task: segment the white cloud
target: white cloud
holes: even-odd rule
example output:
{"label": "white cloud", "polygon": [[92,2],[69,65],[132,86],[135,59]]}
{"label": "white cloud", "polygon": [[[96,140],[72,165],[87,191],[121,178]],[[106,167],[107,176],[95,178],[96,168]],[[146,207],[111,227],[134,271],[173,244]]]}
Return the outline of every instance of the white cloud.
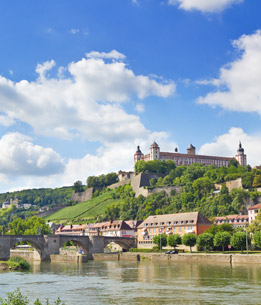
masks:
{"label": "white cloud", "polygon": [[96,58],[107,59],[114,59],[118,60],[122,59],[122,60],[126,58],[127,57],[123,54],[115,50],[113,50],[107,53],[105,52],[100,52],[94,51],[87,53],[86,56],[88,58],[93,58],[98,59]]}
{"label": "white cloud", "polygon": [[19,133],[11,133],[3,136],[0,140],[0,170],[1,174],[16,176],[16,175],[20,175],[24,176],[29,175],[33,175],[37,176],[55,174],[61,172],[64,168],[63,162],[61,158],[53,149],[49,148],[44,148],[38,145],[34,145],[31,138],[26,136]]}
{"label": "white cloud", "polygon": [[132,0],[132,4],[139,5],[139,4],[138,0]]}
{"label": "white cloud", "polygon": [[144,104],[136,104],[135,108],[137,112],[142,113],[145,111],[145,107]]}
{"label": "white cloud", "polygon": [[74,35],[80,32],[80,30],[76,28],[72,28],[72,30],[71,28],[69,32]]}
{"label": "white cloud", "polygon": [[187,11],[198,10],[204,13],[213,13],[220,12],[234,4],[238,4],[243,2],[245,0],[170,0],[168,1],[169,5],[178,5],[179,8]]}
{"label": "white cloud", "polygon": [[50,60],[52,61],[47,61],[42,64],[37,64],[36,70],[35,70],[39,75],[39,79],[41,80],[45,79],[46,75],[46,72],[50,70],[56,65],[54,60]]}
{"label": "white cloud", "polygon": [[134,170],[134,154],[138,145],[139,145],[144,154],[149,153],[149,148],[154,139],[157,141],[163,151],[167,151],[172,150],[173,152],[177,144],[168,140],[168,134],[164,132],[159,132],[151,133],[147,132],[146,137],[139,137],[138,134],[136,139],[132,141],[125,140],[120,143],[110,143],[100,147],[98,150],[96,155],[86,154],[83,158],[77,159],[69,159],[62,175],[55,175],[46,179],[40,178],[37,180],[39,185],[43,184],[49,186],[57,185],[57,181],[59,181],[60,185],[72,185],[76,180],[80,180],[85,183],[88,176],[94,175],[98,175],[114,171],[117,172],[120,170]]}
{"label": "white cloud", "polygon": [[248,135],[240,128],[232,127],[228,133],[218,136],[213,142],[204,144],[199,150],[199,154],[220,156],[233,157],[237,154],[237,150],[239,145],[239,141],[241,141],[242,145],[245,150],[245,154],[247,155],[247,163],[253,166],[261,164],[260,154],[261,148],[261,134],[253,135]]}
{"label": "white cloud", "polygon": [[259,29],[257,32],[251,35],[243,35],[237,40],[233,42],[234,47],[239,51],[239,55],[236,60],[228,64],[220,69],[220,74],[218,79],[208,80],[205,81],[206,84],[212,83],[212,85],[217,86],[218,90],[210,93],[205,96],[198,99],[198,103],[203,104],[208,104],[212,106],[219,106],[229,110],[248,112],[256,112],[261,114],[261,36],[261,32]]}
{"label": "white cloud", "polygon": [[[84,58],[77,62],[73,62],[68,65],[68,72],[71,77],[65,78],[47,78],[46,73],[56,64],[53,60],[42,64],[38,64],[36,70],[39,75],[38,80],[29,82],[25,80],[16,83],[0,76],[0,111],[10,118],[19,120],[28,124],[34,129],[36,133],[48,136],[55,136],[64,138],[81,137],[90,141],[99,141],[103,143],[120,142],[127,138],[131,140],[136,138],[138,133],[142,136],[147,135],[147,131],[137,116],[126,113],[121,104],[130,100],[133,96],[142,99],[152,95],[167,97],[175,92],[175,84],[171,82],[160,82],[143,75],[135,75],[133,71],[127,68],[124,62],[114,60],[107,62],[100,58]],[[108,53],[107,58],[123,58],[117,51]],[[106,57],[105,53],[100,55]]]}
{"label": "white cloud", "polygon": [[0,125],[5,127],[9,127],[15,124],[15,120],[5,115],[0,115]]}

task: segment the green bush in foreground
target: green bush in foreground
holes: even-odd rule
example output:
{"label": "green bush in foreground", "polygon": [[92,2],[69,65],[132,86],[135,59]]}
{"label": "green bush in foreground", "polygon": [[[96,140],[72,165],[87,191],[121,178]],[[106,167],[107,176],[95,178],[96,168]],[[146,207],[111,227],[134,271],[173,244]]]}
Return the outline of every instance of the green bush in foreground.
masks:
{"label": "green bush in foreground", "polygon": [[18,268],[19,269],[24,270],[28,270],[30,268],[30,264],[25,260],[19,257],[11,257],[7,262],[7,264],[8,266],[13,268],[14,269]]}
{"label": "green bush in foreground", "polygon": [[[19,289],[19,288],[13,292],[11,292],[7,293],[7,296],[5,300],[4,301],[1,297],[0,300],[0,305],[28,305],[29,303],[29,299],[25,296],[23,296]],[[38,299],[37,298],[33,304],[36,305],[42,305],[46,304],[47,305],[52,305],[50,304],[48,299],[43,303]],[[64,303],[58,298],[54,303],[54,305],[65,305],[65,303]]]}

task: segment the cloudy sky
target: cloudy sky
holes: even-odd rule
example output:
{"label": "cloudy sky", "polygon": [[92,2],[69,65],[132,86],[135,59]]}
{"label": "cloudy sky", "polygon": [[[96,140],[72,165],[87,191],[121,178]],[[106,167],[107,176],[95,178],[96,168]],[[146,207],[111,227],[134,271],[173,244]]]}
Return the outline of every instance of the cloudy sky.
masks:
{"label": "cloudy sky", "polygon": [[261,164],[261,25],[260,17],[261,0],[89,0],[8,0],[0,3],[0,192],[18,189],[71,185],[77,180],[85,182],[87,177],[113,171],[133,169],[133,155],[138,144],[145,154],[155,139],[163,151],[174,151],[175,146],[183,153],[191,142],[196,147],[198,153],[230,157],[235,155],[240,140],[248,157],[248,163],[253,166]]}

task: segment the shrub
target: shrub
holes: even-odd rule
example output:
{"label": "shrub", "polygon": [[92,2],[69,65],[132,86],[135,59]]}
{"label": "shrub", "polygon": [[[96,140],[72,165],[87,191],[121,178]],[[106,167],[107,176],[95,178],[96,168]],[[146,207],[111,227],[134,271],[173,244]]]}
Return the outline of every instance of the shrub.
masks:
{"label": "shrub", "polygon": [[25,260],[19,257],[11,257],[7,262],[8,266],[12,267],[12,268],[16,269],[19,268],[17,269],[28,270],[30,268],[30,264]]}

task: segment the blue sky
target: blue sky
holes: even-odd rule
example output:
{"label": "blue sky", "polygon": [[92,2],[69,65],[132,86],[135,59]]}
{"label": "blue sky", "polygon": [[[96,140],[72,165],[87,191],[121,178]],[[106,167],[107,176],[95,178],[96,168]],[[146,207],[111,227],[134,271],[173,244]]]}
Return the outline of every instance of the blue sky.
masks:
{"label": "blue sky", "polygon": [[164,0],[160,1],[146,0],[47,0],[11,0],[0,3],[0,191],[37,187],[54,187],[73,184],[76,180],[86,181],[87,176],[121,170],[131,170],[133,166],[133,155],[138,144],[145,154],[154,138],[164,151],[174,151],[176,145],[182,153],[190,143],[197,147],[197,153],[234,157],[240,139],[252,166],[260,164],[261,136],[260,118],[261,110],[261,43],[260,20],[261,2],[257,0]]}

